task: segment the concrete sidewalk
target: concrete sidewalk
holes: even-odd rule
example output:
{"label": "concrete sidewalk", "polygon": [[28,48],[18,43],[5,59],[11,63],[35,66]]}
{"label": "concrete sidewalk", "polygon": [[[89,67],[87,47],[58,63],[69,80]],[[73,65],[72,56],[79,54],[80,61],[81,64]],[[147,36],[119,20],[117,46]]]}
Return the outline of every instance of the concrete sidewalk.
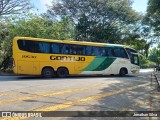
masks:
{"label": "concrete sidewalk", "polygon": [[154,68],[149,68],[151,69],[140,69],[140,73],[153,72],[154,70]]}

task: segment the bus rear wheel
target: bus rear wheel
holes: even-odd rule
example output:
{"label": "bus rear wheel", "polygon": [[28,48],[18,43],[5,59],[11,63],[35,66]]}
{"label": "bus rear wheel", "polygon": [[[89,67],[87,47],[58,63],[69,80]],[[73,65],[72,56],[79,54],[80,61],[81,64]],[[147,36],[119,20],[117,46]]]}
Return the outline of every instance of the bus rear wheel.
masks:
{"label": "bus rear wheel", "polygon": [[48,67],[47,67],[43,69],[42,72],[42,76],[48,78],[50,78],[54,76],[54,70],[52,68]]}
{"label": "bus rear wheel", "polygon": [[69,74],[68,69],[63,67],[62,68],[58,68],[57,72],[57,76],[61,78],[64,78],[68,76]]}
{"label": "bus rear wheel", "polygon": [[125,76],[126,74],[126,69],[125,68],[121,68],[119,74],[121,76]]}

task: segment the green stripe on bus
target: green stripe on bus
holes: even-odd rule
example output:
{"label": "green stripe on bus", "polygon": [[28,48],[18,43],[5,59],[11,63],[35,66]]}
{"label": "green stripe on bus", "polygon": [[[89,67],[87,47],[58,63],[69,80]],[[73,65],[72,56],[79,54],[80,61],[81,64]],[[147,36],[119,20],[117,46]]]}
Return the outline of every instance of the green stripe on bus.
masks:
{"label": "green stripe on bus", "polygon": [[98,68],[101,64],[101,62],[102,64],[105,60],[104,56],[103,58],[101,57],[96,57],[87,67],[82,70],[85,71],[94,71],[94,69]]}
{"label": "green stripe on bus", "polygon": [[115,58],[111,58],[113,57],[109,58],[106,58],[96,57],[87,67],[82,70],[85,71],[101,71],[106,69],[117,59]]}
{"label": "green stripe on bus", "polygon": [[101,71],[106,69],[114,62],[116,58],[106,58],[97,68],[92,71]]}

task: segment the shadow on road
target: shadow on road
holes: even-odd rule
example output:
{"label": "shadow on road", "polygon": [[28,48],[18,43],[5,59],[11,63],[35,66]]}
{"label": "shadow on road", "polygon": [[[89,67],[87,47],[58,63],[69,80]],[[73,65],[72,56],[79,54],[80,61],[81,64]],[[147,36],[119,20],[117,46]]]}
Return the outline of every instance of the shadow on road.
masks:
{"label": "shadow on road", "polygon": [[75,75],[77,76],[73,75],[75,76],[71,75],[73,76],[69,76],[66,78],[60,78],[56,77],[52,78],[45,78],[41,76],[0,76],[0,81],[21,81],[25,80],[23,81],[30,80],[34,80],[32,81],[39,80],[68,80],[77,79],[77,80],[81,79],[85,79],[90,78],[88,79],[97,78],[116,78],[120,77],[120,78],[133,77],[137,77],[134,75],[127,75],[122,77],[123,76],[113,75]]}
{"label": "shadow on road", "polygon": [[[148,86],[142,87],[127,91],[112,95],[98,100],[99,101],[95,103],[97,104],[92,104],[88,103],[87,110],[87,111],[90,111],[90,113],[88,112],[88,116],[92,116],[93,112],[90,110],[94,110],[99,111],[101,112],[95,112],[94,115],[95,116],[101,116],[101,114],[99,113],[108,112],[113,112],[115,115],[117,112],[117,116],[121,110],[124,114],[117,119],[113,117],[112,119],[119,120],[129,120],[127,119],[133,120],[137,120],[152,119],[152,117],[137,117],[137,118],[132,116],[134,113],[134,110],[136,114],[136,112],[143,113],[147,113],[147,111],[152,111],[157,113],[160,109],[159,107],[160,101],[156,105],[155,99],[157,102],[157,94],[155,89],[153,89],[154,87],[151,82],[151,84]],[[141,84],[141,78],[139,78],[139,82],[133,80],[132,82],[121,83],[117,83],[113,86],[103,88],[99,94],[102,94],[118,90],[129,87],[134,86]],[[87,114],[85,113],[80,112],[79,116],[83,116]],[[151,77],[149,75],[145,77],[147,77],[148,81],[150,81]],[[123,118],[123,115],[128,117]],[[110,116],[108,113],[107,116]],[[128,115],[126,114],[131,113]],[[153,94],[156,93],[156,95]],[[132,110],[133,112],[131,112]],[[157,118],[156,116],[155,118]],[[70,120],[72,120],[71,118]]]}

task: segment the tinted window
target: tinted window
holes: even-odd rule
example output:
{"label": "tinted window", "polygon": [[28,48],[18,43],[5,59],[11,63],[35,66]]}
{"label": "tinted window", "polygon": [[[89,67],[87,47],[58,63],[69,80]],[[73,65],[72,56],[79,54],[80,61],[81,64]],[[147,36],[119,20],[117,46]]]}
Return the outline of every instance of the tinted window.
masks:
{"label": "tinted window", "polygon": [[130,55],[132,54],[130,53],[136,53],[138,52],[132,49],[126,48],[127,53]]}
{"label": "tinted window", "polygon": [[85,55],[85,46],[77,45],[76,44],[76,49],[77,55]]}
{"label": "tinted window", "polygon": [[139,60],[138,55],[132,54],[131,63],[134,64],[139,65]]}
{"label": "tinted window", "polygon": [[94,49],[92,51],[92,55],[97,56],[99,55],[99,49],[100,48],[96,47],[91,48]]}
{"label": "tinted window", "polygon": [[69,54],[69,45],[65,44],[60,45],[62,46],[61,49],[61,53],[64,54]]}
{"label": "tinted window", "polygon": [[78,53],[77,48],[77,46],[76,45],[72,45],[70,48],[70,54],[76,55],[77,53],[78,55],[77,51]]}
{"label": "tinted window", "polygon": [[107,54],[107,49],[102,47],[90,46],[84,46],[85,48],[85,55],[94,56],[106,56]]}
{"label": "tinted window", "polygon": [[85,51],[86,55],[87,55],[91,56],[92,54],[92,47],[90,46],[86,46],[86,53]]}
{"label": "tinted window", "polygon": [[123,49],[125,48],[114,48],[115,57],[128,58],[128,56],[125,50]]}
{"label": "tinted window", "polygon": [[106,52],[107,54],[106,48],[101,48],[101,56],[107,56],[107,55]]}
{"label": "tinted window", "polygon": [[[66,44],[59,43],[45,42],[38,41],[26,40],[18,40],[18,46],[20,50],[22,50],[35,53],[41,53],[58,54],[63,54],[80,55],[97,56],[102,56],[117,57],[128,58],[128,57],[125,50],[122,48],[107,47],[89,46],[80,45]],[[130,53],[131,55],[131,52]]]}
{"label": "tinted window", "polygon": [[38,53],[51,53],[51,43],[45,42],[36,42],[35,40],[35,51],[33,52]]}
{"label": "tinted window", "polygon": [[127,53],[128,53],[132,64],[140,65],[139,64],[139,60],[138,55],[133,54],[138,52],[132,49],[126,48]]}
{"label": "tinted window", "polygon": [[60,52],[60,44],[54,43],[51,44],[51,49],[53,54],[59,54]]}
{"label": "tinted window", "polygon": [[121,55],[120,48],[114,48],[115,57],[121,57]]}
{"label": "tinted window", "polygon": [[18,40],[18,45],[19,49],[24,51],[33,52],[35,51],[34,44],[34,42],[32,41],[22,40]]}
{"label": "tinted window", "polygon": [[124,48],[122,48],[120,49],[121,55],[122,58],[126,58],[129,59],[129,58]]}
{"label": "tinted window", "polygon": [[113,57],[115,56],[115,53],[113,48],[111,47],[107,47],[106,50],[106,56]]}

